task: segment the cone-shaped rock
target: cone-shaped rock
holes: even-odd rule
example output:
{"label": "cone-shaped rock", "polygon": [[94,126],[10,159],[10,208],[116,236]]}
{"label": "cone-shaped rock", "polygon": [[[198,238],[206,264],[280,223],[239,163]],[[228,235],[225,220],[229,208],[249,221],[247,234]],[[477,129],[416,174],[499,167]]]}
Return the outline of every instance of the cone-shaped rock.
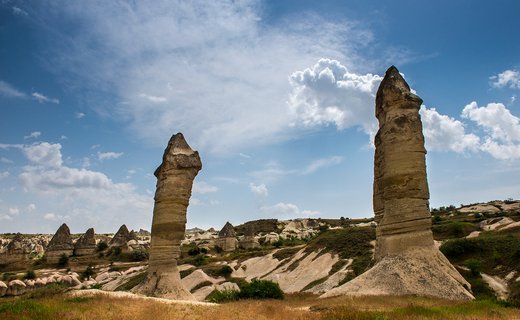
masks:
{"label": "cone-shaped rock", "polygon": [[89,255],[95,253],[96,248],[96,244],[95,233],[93,228],[89,228],[76,242],[74,248],[74,254],[77,256]]}
{"label": "cone-shaped rock", "polygon": [[216,242],[216,245],[222,249],[222,250],[227,252],[229,251],[233,251],[237,248],[238,244],[238,240],[236,238],[236,234],[234,230],[234,228],[232,224],[228,222],[227,221],[225,225],[224,226],[220,231],[218,235],[219,237]]}
{"label": "cone-shaped rock", "polygon": [[148,274],[145,280],[133,290],[134,292],[157,297],[186,300],[194,299],[190,292],[183,287],[180,280],[180,276],[177,266],[177,260],[180,256],[180,246],[185,234],[186,215],[194,179],[202,167],[201,161],[198,152],[191,149],[181,133],[177,133],[170,140],[164,153],[162,162],[155,172],[157,179],[151,234],[151,242]]}
{"label": "cone-shaped rock", "polygon": [[64,223],[59,228],[54,235],[48,245],[45,252],[47,262],[51,264],[55,264],[59,262],[60,257],[64,254],[70,257],[73,253],[74,247],[71,236],[69,227]]}
{"label": "cone-shaped rock", "polygon": [[324,294],[323,297],[345,294],[356,295],[412,295],[431,296],[459,300],[465,300],[474,298],[468,290],[470,286],[465,280],[434,245],[431,229],[431,215],[429,209],[429,194],[426,173],[424,139],[419,111],[423,99],[410,92],[409,86],[393,65],[388,70],[377,92],[375,113],[379,123],[379,129],[375,139],[374,182],[373,204],[376,221],[378,225],[376,231],[376,249],[375,256],[376,264],[368,271],[349,282]]}
{"label": "cone-shaped rock", "polygon": [[118,230],[109,243],[109,247],[124,247],[128,244],[126,243],[134,238],[132,235],[125,224],[123,224]]}
{"label": "cone-shaped rock", "polygon": [[260,245],[258,241],[255,237],[254,226],[252,225],[247,225],[245,228],[244,235],[243,239],[239,242],[239,247],[241,247],[245,249],[252,249],[260,247]]}

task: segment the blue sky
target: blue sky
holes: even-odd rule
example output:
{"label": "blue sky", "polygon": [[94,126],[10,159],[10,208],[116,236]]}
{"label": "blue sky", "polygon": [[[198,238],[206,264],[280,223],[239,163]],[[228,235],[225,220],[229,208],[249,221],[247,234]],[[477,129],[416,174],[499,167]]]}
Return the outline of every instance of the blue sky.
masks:
{"label": "blue sky", "polygon": [[188,227],[219,228],[228,220],[234,224],[260,218],[335,217],[368,217],[372,215],[373,148],[370,142],[377,128],[374,114],[374,95],[387,67],[395,64],[425,103],[421,110],[428,153],[427,160],[432,207],[519,197],[520,125],[520,43],[516,37],[518,1],[368,1],[144,1],[134,2],[96,1],[0,1],[0,232],[53,232],[65,221],[74,233],[93,227],[99,232],[113,232],[124,222],[132,229],[150,228],[155,187],[154,173],[170,135],[182,131],[191,146],[200,152],[204,167],[196,179],[188,215]]}

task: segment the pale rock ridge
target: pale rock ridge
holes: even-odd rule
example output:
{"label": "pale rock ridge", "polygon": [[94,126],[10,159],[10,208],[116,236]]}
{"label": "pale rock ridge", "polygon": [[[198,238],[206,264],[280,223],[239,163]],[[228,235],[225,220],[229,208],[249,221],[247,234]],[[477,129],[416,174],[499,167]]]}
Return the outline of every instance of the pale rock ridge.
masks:
{"label": "pale rock ridge", "polygon": [[191,293],[183,287],[177,266],[177,260],[180,256],[180,245],[185,235],[186,214],[192,189],[193,181],[202,167],[201,161],[198,152],[191,149],[180,132],[172,136],[164,153],[162,163],[154,173],[157,179],[151,234],[151,242],[148,274],[145,280],[135,288],[134,292],[150,296],[183,300],[193,300]]}
{"label": "pale rock ridge", "polygon": [[419,110],[423,100],[411,92],[409,87],[395,66],[391,66],[388,70],[377,92],[375,113],[379,123],[379,130],[375,137],[374,182],[373,207],[377,224],[376,237],[375,265],[371,269],[354,279],[322,295],[322,297],[342,295],[413,295],[430,296],[456,300],[474,299],[469,290],[470,286],[435,246],[431,229],[431,215],[429,209],[429,195],[426,171],[424,140]]}

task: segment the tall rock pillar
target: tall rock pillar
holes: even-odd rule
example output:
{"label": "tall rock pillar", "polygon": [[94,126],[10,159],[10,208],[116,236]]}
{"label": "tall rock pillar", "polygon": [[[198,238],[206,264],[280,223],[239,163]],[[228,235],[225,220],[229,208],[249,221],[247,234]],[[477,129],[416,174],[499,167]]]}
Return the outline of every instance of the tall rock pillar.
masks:
{"label": "tall rock pillar", "polygon": [[376,238],[375,265],[369,270],[350,281],[325,293],[322,297],[342,295],[410,295],[429,296],[457,300],[473,299],[469,284],[434,245],[429,208],[429,193],[426,172],[424,139],[419,111],[423,99],[410,92],[409,86],[393,65],[387,70],[376,96],[376,116],[379,122],[379,129],[375,139],[374,182],[373,204],[375,217],[377,223]]}
{"label": "tall rock pillar", "polygon": [[133,290],[134,292],[157,297],[185,300],[193,300],[192,294],[182,286],[176,260],[180,257],[180,246],[185,234],[186,215],[194,179],[202,167],[201,161],[198,152],[191,149],[181,133],[176,133],[170,140],[164,153],[162,163],[154,173],[157,178],[157,182],[151,232],[151,242],[148,274],[145,280]]}
{"label": "tall rock pillar", "polygon": [[411,247],[426,247],[433,246],[433,238],[431,230],[431,215],[429,209],[429,195],[426,170],[424,139],[419,111],[422,101],[418,96],[410,92],[410,88],[396,68],[392,66],[388,70],[377,92],[375,113],[379,123],[379,129],[375,138],[374,183],[373,203],[376,220],[378,224],[376,231],[377,238],[376,261],[387,255],[399,253]]}

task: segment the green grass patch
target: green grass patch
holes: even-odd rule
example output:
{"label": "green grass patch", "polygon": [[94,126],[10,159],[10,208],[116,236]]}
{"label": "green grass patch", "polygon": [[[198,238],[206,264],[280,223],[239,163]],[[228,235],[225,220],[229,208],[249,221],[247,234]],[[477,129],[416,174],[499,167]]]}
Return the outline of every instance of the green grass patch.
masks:
{"label": "green grass patch", "polygon": [[189,291],[192,293],[193,293],[199,289],[206,286],[211,286],[213,283],[209,281],[204,281],[198,284]]}
{"label": "green grass patch", "polygon": [[325,252],[331,251],[336,253],[343,259],[353,258],[359,256],[371,256],[371,251],[372,247],[370,243],[371,241],[375,240],[375,227],[349,227],[342,229],[328,230],[322,233],[308,243],[306,251],[315,251],[323,248]]}
{"label": "green grass patch", "polygon": [[313,281],[307,285],[301,290],[302,292],[310,289],[326,281],[329,277],[330,276],[326,276],[324,277]]}
{"label": "green grass patch", "polygon": [[147,272],[143,272],[130,278],[129,279],[126,283],[122,284],[115,289],[115,291],[129,291],[142,282],[143,282],[147,275]]}

